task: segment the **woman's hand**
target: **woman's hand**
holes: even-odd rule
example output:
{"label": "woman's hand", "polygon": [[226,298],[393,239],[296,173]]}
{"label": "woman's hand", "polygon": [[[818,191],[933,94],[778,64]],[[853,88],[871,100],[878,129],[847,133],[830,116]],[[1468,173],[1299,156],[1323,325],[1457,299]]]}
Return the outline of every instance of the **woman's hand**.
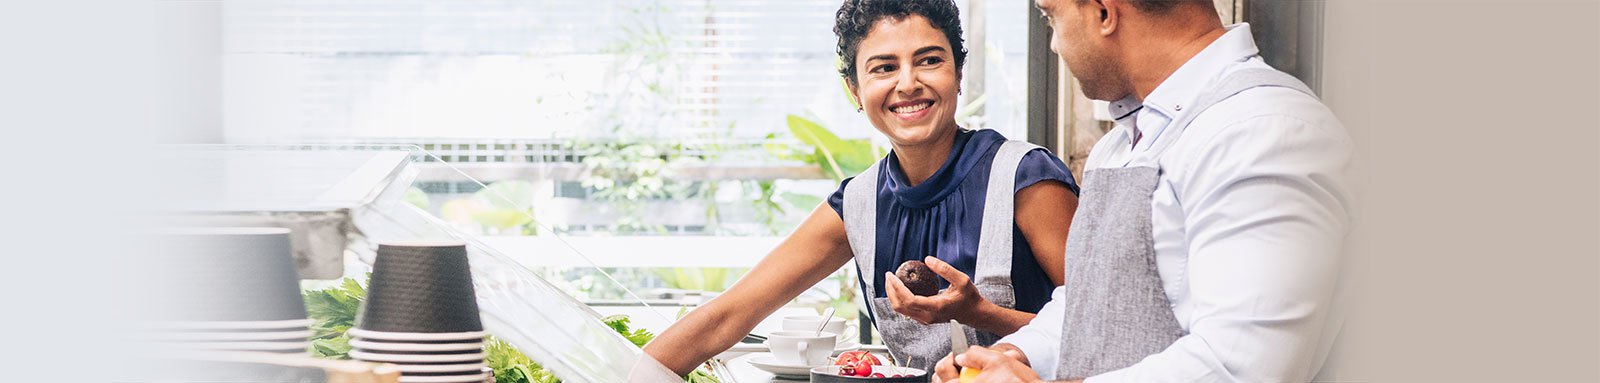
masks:
{"label": "woman's hand", "polygon": [[817,207],[803,223],[743,277],[718,297],[695,309],[664,331],[644,347],[645,353],[679,375],[687,375],[700,364],[733,346],[762,320],[768,317],[784,304],[842,267],[850,260],[852,255],[842,219],[824,202]]}
{"label": "woman's hand", "polygon": [[933,296],[926,297],[914,295],[893,273],[886,273],[885,282],[887,289],[885,293],[895,311],[925,325],[933,323],[943,323],[954,319],[963,323],[971,323],[970,319],[986,310],[1000,308],[983,298],[968,276],[942,260],[930,256],[925,258],[924,263],[937,274],[950,283],[948,288]]}

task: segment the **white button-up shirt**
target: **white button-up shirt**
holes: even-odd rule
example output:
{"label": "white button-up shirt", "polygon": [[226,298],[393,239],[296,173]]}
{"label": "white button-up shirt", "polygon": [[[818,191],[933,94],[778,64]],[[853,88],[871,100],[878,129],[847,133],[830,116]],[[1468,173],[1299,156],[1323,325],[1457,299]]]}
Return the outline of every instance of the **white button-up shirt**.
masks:
{"label": "white button-up shirt", "polygon": [[[1287,88],[1266,87],[1244,91],[1201,112],[1158,160],[1162,170],[1151,205],[1156,264],[1176,318],[1187,334],[1163,351],[1129,367],[1093,377],[1088,381],[1163,382],[1308,381],[1317,373],[1331,345],[1337,323],[1329,314],[1349,204],[1343,178],[1350,151],[1349,138],[1331,112],[1314,97]],[[1142,101],[1129,98],[1110,104],[1118,126],[1095,145],[1085,169],[1128,167],[1157,141],[1174,138],[1163,135],[1203,92],[1228,74],[1247,68],[1265,68],[1247,24],[1238,24],[1182,66]],[[1000,341],[1019,347],[1042,378],[1055,377],[1060,351],[1065,289],[1057,287],[1050,301],[1030,324]],[[1135,144],[1133,128],[1143,136]]]}

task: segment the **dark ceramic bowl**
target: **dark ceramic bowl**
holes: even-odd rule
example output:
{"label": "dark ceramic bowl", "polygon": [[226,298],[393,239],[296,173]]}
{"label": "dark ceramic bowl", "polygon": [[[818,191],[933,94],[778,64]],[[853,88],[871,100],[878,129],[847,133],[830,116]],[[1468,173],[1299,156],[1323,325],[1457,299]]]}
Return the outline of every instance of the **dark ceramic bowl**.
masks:
{"label": "dark ceramic bowl", "polygon": [[[904,367],[899,368],[900,374],[908,374],[912,377],[888,378],[877,378],[848,376],[840,375],[840,366],[814,367],[810,372],[810,383],[857,383],[862,382],[885,383],[926,383],[930,381],[927,372],[919,369]],[[894,370],[890,368],[881,366],[874,366],[874,372],[884,373],[888,377]],[[890,372],[877,371],[880,367]]]}

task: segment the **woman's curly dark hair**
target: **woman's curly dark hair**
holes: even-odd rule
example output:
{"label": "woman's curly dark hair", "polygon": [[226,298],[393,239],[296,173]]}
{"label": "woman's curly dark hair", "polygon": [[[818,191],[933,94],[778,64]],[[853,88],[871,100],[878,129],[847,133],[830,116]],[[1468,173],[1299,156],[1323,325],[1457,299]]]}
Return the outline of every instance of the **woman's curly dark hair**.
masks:
{"label": "woman's curly dark hair", "polygon": [[911,15],[919,15],[929,20],[933,27],[943,32],[950,43],[957,73],[961,71],[968,51],[964,47],[958,9],[954,0],[846,0],[837,12],[834,33],[838,36],[837,51],[843,62],[838,72],[852,85],[857,85],[856,74],[858,69],[855,62],[860,44],[878,21],[888,17],[899,20]]}

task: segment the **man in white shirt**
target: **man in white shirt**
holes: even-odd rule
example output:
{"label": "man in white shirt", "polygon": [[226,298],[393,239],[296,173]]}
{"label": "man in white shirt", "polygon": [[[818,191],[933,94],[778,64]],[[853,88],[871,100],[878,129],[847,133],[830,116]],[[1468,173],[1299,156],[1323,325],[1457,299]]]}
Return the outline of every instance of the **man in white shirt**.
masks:
{"label": "man in white shirt", "polygon": [[1247,24],[1223,27],[1210,0],[1035,0],[1053,29],[1052,50],[1061,55],[1089,98],[1109,101],[1118,126],[1094,146],[1086,165],[1082,199],[1068,238],[1066,282],[1031,323],[990,348],[974,347],[958,357],[941,361],[937,372],[942,381],[955,381],[956,365],[981,370],[978,382],[1061,381],[1287,382],[1312,380],[1331,347],[1337,322],[1329,316],[1349,206],[1343,175],[1350,151],[1348,138],[1336,118],[1303,84],[1263,63]]}

